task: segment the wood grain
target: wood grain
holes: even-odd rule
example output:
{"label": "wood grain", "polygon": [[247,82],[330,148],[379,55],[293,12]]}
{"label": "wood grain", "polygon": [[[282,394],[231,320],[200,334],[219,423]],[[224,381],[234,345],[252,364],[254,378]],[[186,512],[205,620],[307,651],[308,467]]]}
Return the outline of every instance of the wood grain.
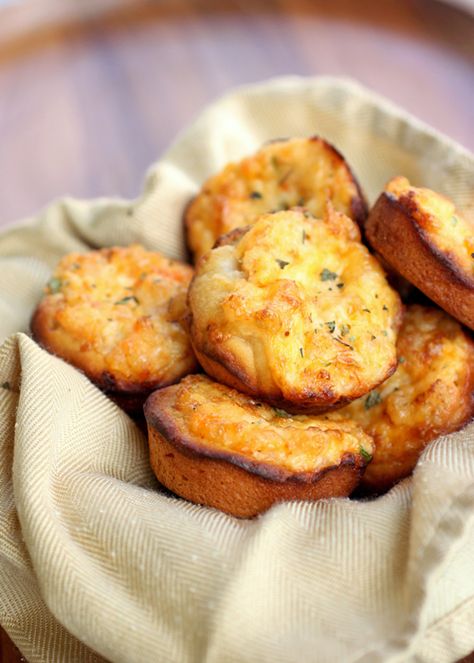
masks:
{"label": "wood grain", "polygon": [[382,93],[467,146],[474,147],[471,112],[474,102],[473,54],[473,19],[452,8],[432,1],[358,0],[256,0],[252,2],[211,0],[179,0],[156,2],[108,3],[103,13],[88,11],[82,16],[63,15],[58,23],[42,22],[36,32],[30,25],[23,36],[0,20],[0,63],[0,224],[34,212],[53,198],[65,194],[85,197],[116,194],[131,197],[138,195],[145,170],[210,100],[234,86],[284,74],[339,74],[351,76]]}
{"label": "wood grain", "polygon": [[[0,10],[0,225],[38,210],[51,199],[66,194],[84,197],[107,195],[137,196],[145,170],[209,101],[234,86],[284,74],[332,74],[350,76],[381,93],[466,146],[473,149],[472,112],[474,105],[474,22],[468,14],[431,0],[330,0],[228,0],[163,0],[159,2],[140,0],[82,0],[73,4],[57,0]],[[21,658],[4,633],[0,631],[0,662],[17,663]],[[463,661],[474,663],[474,655]]]}

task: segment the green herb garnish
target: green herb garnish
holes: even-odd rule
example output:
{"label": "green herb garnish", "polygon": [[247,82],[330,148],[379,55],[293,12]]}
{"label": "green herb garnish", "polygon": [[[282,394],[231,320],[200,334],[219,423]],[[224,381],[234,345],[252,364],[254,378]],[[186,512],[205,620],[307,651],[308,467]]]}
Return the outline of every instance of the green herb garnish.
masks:
{"label": "green herb garnish", "polygon": [[366,308],[361,309],[363,310],[363,312],[371,313],[369,312],[371,312],[370,309]]}
{"label": "green herb garnish", "polygon": [[260,199],[262,198],[262,194],[256,191],[252,191],[250,195],[250,198],[253,199]]}
{"label": "green herb garnish", "polygon": [[286,266],[290,264],[288,261],[285,261],[280,259],[276,259],[276,261],[278,264],[280,268],[280,269],[284,269]]}
{"label": "green herb garnish", "polygon": [[362,457],[366,462],[370,462],[372,460],[372,456],[365,448],[361,446],[360,449],[360,453]]}
{"label": "green herb garnish", "polygon": [[387,306],[384,304],[382,308],[383,308],[384,311],[388,311],[389,310]]}
{"label": "green herb garnish", "polygon": [[275,414],[280,417],[283,418],[291,418],[292,415],[287,412],[284,410],[278,408],[274,408]]}
{"label": "green herb garnish", "polygon": [[345,283],[341,282],[337,284],[337,288],[342,289],[344,286],[344,284]]}
{"label": "green herb garnish", "polygon": [[333,272],[326,268],[324,268],[320,273],[320,277],[321,281],[325,281],[334,280],[337,278],[337,273]]}
{"label": "green herb garnish", "polygon": [[353,350],[353,348],[350,344],[343,341],[342,339],[335,337],[334,340],[339,343],[346,347],[351,348],[349,349]]}
{"label": "green herb garnish", "polygon": [[303,359],[304,356],[304,352],[302,347],[300,347],[299,350],[300,354]]}
{"label": "green herb garnish", "polygon": [[120,305],[125,304],[131,301],[133,301],[138,304],[139,303],[138,299],[134,296],[133,295],[131,296],[127,296],[115,302],[115,305]]}
{"label": "green herb garnish", "polygon": [[381,401],[382,400],[379,392],[375,390],[371,392],[370,392],[366,398],[365,401],[364,405],[366,410],[368,410],[376,405],[378,405]]}
{"label": "green herb garnish", "polygon": [[399,356],[398,363],[402,364],[406,361],[405,358],[406,357],[401,356],[400,358]]}
{"label": "green herb garnish", "polygon": [[348,334],[350,330],[350,325],[343,324],[340,329],[340,332],[341,336],[344,336]]}
{"label": "green herb garnish", "polygon": [[48,281],[47,285],[51,293],[51,294],[55,294],[59,292],[60,291],[62,286],[62,282],[59,278],[55,277],[53,277]]}
{"label": "green herb garnish", "polygon": [[333,333],[335,329],[336,325],[335,321],[329,321],[324,324],[329,328],[330,333]]}
{"label": "green herb garnish", "polygon": [[6,382],[2,383],[1,387],[6,390],[11,390],[11,386],[9,382],[8,381],[4,381]]}

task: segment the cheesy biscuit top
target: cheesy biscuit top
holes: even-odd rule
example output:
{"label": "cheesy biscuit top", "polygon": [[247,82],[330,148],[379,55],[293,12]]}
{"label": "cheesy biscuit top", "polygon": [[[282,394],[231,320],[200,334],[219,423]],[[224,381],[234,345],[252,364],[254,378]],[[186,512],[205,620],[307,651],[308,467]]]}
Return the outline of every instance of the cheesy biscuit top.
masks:
{"label": "cheesy biscuit top", "polygon": [[274,141],[264,146],[255,154],[237,163],[231,163],[204,184],[201,191],[190,205],[185,216],[189,246],[197,259],[212,248],[218,237],[236,228],[250,224],[262,213],[302,206],[318,217],[322,216],[328,199],[336,210],[346,214],[361,224],[367,215],[366,203],[356,180],[345,160],[334,147],[319,137]]}
{"label": "cheesy biscuit top", "polygon": [[168,259],[157,253],[147,251],[141,246],[135,245],[127,248],[114,247],[82,254],[78,253],[69,254],[61,260],[47,286],[45,294],[32,319],[32,330],[36,339],[49,350],[81,369],[102,388],[111,391],[141,391],[172,383],[195,368],[196,362],[188,337],[181,323],[184,314],[187,288],[193,273],[192,267]]}
{"label": "cheesy biscuit top", "polygon": [[[283,411],[271,407],[224,385],[219,384],[202,375],[193,375],[185,378],[177,385],[159,392],[152,396],[146,407],[147,419],[176,444],[188,446],[189,450],[210,456],[231,460],[247,469],[258,468],[260,474],[265,474],[265,465],[269,479],[274,476],[275,468],[281,473],[316,473],[327,468],[337,466],[351,457],[361,468],[369,462],[373,452],[373,442],[358,425],[350,421],[332,421],[321,418],[302,415],[292,416]],[[172,400],[166,397],[173,391]]]}
{"label": "cheesy biscuit top", "polygon": [[331,417],[352,418],[363,427],[365,431],[373,437],[376,445],[375,455],[364,481],[366,485],[378,490],[383,490],[410,473],[425,445],[437,436],[459,429],[474,413],[474,345],[459,323],[440,310],[419,306],[412,306],[407,309],[398,340],[398,368],[392,376],[375,390],[335,413]]}
{"label": "cheesy biscuit top", "polygon": [[411,186],[407,178],[399,176],[391,180],[387,185],[385,190],[389,194],[396,197],[400,204],[408,209],[426,241],[438,252],[445,255],[448,260],[452,262],[474,283],[474,225],[460,214],[451,200],[427,188],[419,188]]}
{"label": "cheesy biscuit top", "polygon": [[401,304],[397,294],[387,283],[383,271],[376,260],[361,243],[358,227],[348,218],[329,209],[324,219],[317,219],[302,210],[286,211],[261,216],[251,228],[229,234],[229,244],[214,249],[201,260],[189,292],[189,300],[192,317],[191,333],[194,346],[206,371],[217,379],[247,392],[296,409],[319,411],[353,399],[367,392],[382,381],[394,370],[396,363],[395,341],[401,314]]}

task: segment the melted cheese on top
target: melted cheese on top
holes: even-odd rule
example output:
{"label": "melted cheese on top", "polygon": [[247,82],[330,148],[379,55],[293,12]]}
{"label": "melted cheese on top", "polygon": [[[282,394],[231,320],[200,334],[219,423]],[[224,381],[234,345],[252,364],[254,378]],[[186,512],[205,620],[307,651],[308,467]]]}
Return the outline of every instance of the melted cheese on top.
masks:
{"label": "melted cheese on top", "polygon": [[191,249],[197,258],[212,248],[218,237],[236,228],[248,225],[263,213],[303,206],[318,218],[323,215],[327,201],[331,202],[335,210],[354,218],[364,205],[356,182],[346,162],[330,145],[320,138],[304,139],[299,139],[270,142],[255,154],[237,163],[228,164],[222,171],[207,181],[187,212],[188,241]]}
{"label": "melted cheese on top", "polygon": [[136,245],[125,248],[113,248],[81,254],[75,253],[65,256],[60,262],[46,289],[46,294],[39,306],[44,322],[40,330],[41,340],[57,354],[96,376],[105,370],[117,379],[138,382],[170,381],[175,375],[194,369],[195,361],[189,340],[180,321],[186,310],[186,292],[193,273],[192,268]]}
{"label": "melted cheese on top", "polygon": [[474,413],[473,391],[474,387],[474,345],[463,330],[460,324],[440,310],[411,305],[407,310],[397,343],[399,362],[396,372],[373,392],[330,415],[334,420],[351,418],[361,425],[375,440],[376,448],[374,459],[363,480],[368,483],[380,482],[389,484],[410,473],[426,443],[439,435],[456,430]]}
{"label": "melted cheese on top", "polygon": [[401,304],[397,294],[388,284],[378,262],[359,241],[359,230],[349,218],[331,211],[322,219],[316,219],[301,211],[288,211],[262,216],[235,245],[220,246],[200,262],[190,292],[190,305],[193,315],[197,346],[206,345],[219,354],[220,360],[227,365],[242,366],[264,392],[277,388],[290,400],[300,394],[322,397],[330,392],[342,397],[363,394],[384,379],[396,361],[395,341],[401,314]]}
{"label": "melted cheese on top", "polygon": [[249,397],[200,375],[186,377],[176,388],[176,395],[173,407],[182,427],[203,445],[211,446],[215,449],[239,454],[255,461],[285,468],[293,472],[313,472],[339,464],[346,453],[359,457],[362,465],[368,461],[373,451],[372,439],[351,421],[330,421],[323,417],[313,417],[302,415],[292,416],[283,411],[253,400]]}

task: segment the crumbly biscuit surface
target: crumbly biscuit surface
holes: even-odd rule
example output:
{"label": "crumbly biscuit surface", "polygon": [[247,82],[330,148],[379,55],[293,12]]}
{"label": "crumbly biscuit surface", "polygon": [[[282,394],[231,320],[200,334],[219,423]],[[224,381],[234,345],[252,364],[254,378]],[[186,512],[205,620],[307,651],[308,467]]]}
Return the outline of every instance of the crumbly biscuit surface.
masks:
{"label": "crumbly biscuit surface", "polygon": [[196,349],[222,366],[240,380],[245,391],[268,398],[272,402],[283,401],[319,409],[353,399],[367,392],[386,378],[396,366],[395,339],[401,316],[401,305],[398,295],[387,283],[383,271],[376,260],[360,242],[359,230],[353,221],[329,209],[324,219],[317,219],[302,210],[287,211],[262,216],[240,239],[215,249],[202,259],[190,289],[189,299],[192,316],[192,338]]}
{"label": "crumbly biscuit surface", "polygon": [[337,466],[345,456],[350,455],[359,458],[362,465],[369,461],[373,451],[372,439],[353,421],[332,421],[325,418],[302,415],[291,416],[284,411],[270,407],[230,388],[215,382],[202,375],[188,376],[174,387],[173,415],[176,427],[197,443],[216,452],[222,451],[243,456],[255,462],[282,468],[294,473],[316,472],[328,467]]}
{"label": "crumbly biscuit surface", "polygon": [[363,480],[366,485],[378,489],[384,489],[411,473],[421,452],[430,440],[458,429],[474,414],[474,345],[459,323],[438,309],[412,306],[407,309],[398,340],[399,365],[395,373],[376,390],[335,413],[330,413],[332,418],[351,418],[362,426],[374,439],[376,446],[374,458]]}
{"label": "crumbly biscuit surface", "polygon": [[333,147],[321,138],[316,137],[308,139],[297,138],[286,141],[275,141],[266,145],[255,154],[237,163],[230,163],[218,174],[207,181],[198,195],[187,210],[186,221],[189,246],[197,258],[212,248],[218,237],[229,232],[235,228],[248,225],[259,215],[271,211],[288,209],[295,206],[304,206],[317,217],[323,214],[327,201],[331,201],[334,208],[361,223],[366,215],[366,204],[357,182],[344,159]]}
{"label": "crumbly biscuit surface", "polygon": [[189,340],[181,322],[185,309],[186,293],[193,271],[189,266],[173,261],[136,245],[128,248],[110,248],[82,254],[69,254],[62,259],[46,289],[46,293],[33,318],[32,325],[35,337],[51,351],[74,364],[104,388],[132,390],[173,382],[194,369],[196,364]]}

